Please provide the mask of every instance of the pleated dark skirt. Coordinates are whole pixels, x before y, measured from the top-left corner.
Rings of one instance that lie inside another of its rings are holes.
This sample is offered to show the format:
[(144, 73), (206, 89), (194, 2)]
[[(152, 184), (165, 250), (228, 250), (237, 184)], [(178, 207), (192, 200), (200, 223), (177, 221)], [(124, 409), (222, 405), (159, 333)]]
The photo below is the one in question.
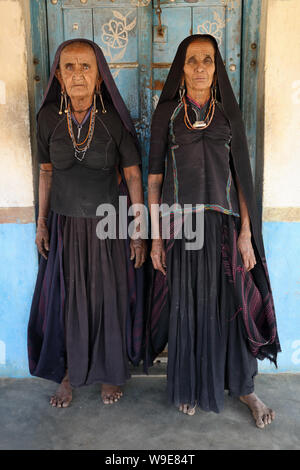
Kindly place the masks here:
[(122, 386), (129, 377), (129, 361), (137, 366), (141, 357), (143, 322), (143, 268), (134, 269), (134, 261), (130, 260), (129, 240), (116, 238), (101, 240), (97, 237), (96, 228), (99, 218), (84, 218), (63, 216), (50, 211), (48, 219), (48, 227), (50, 235), (50, 248), (47, 261), (41, 256), (38, 275), (32, 302), (28, 328), (28, 346), (29, 368), (32, 375), (52, 380), (61, 383), (67, 369), (72, 387), (96, 383), (106, 383)]
[(63, 255), (65, 286), (66, 290), (65, 321), (67, 365), (71, 384), (77, 386), (99, 382), (119, 385), (123, 384), (129, 377), (128, 362), (126, 350), (126, 329), (127, 295), (128, 290), (125, 251), (125, 240), (115, 239), (99, 240), (96, 234), (96, 227), (99, 220), (94, 218), (81, 218), (60, 216), (63, 224), (63, 242), (64, 250)]
[(204, 244), (201, 250), (185, 250), (185, 238), (173, 241), (172, 248), (167, 251), (167, 270), (169, 321), (168, 336), (168, 394), (171, 401), (177, 406), (182, 403), (197, 405), (204, 410), (218, 412), (224, 408), (224, 390), (227, 389), (231, 395), (237, 396), (249, 394), (254, 390), (254, 377), (257, 373), (257, 361), (248, 348), (243, 320), (236, 310), (233, 288), (226, 274), (222, 257), (222, 236), (224, 225), (232, 232), (239, 223), (239, 218), (211, 210), (206, 210), (204, 216)]

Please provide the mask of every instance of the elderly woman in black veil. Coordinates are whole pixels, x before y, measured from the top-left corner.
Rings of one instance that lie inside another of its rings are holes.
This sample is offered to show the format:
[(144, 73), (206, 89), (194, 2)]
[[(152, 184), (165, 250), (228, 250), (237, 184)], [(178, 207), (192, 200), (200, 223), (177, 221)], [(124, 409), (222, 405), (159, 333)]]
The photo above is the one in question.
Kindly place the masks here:
[[(194, 35), (185, 39), (180, 45), (172, 65), (152, 121), (148, 187), (149, 203), (153, 231), (160, 231), (158, 237), (152, 241), (151, 257), (154, 268), (147, 327), (145, 368), (152, 365), (154, 358), (168, 345), (168, 394), (171, 401), (185, 414), (194, 415), (196, 406), (207, 411), (220, 412), (224, 405), (224, 389), (229, 390), (230, 395), (237, 397), (249, 407), (259, 429), (271, 423), (275, 415), (254, 393), (254, 378), (257, 373), (257, 359), (267, 358), (276, 364), (277, 353), (280, 349), (274, 307), (254, 193), (247, 143), (241, 115), (215, 39), (209, 35)], [(195, 227), (201, 207), (204, 225), (204, 243), (201, 249), (186, 249), (187, 236), (176, 238), (176, 222), (181, 212), (181, 225), (185, 221), (182, 209), (186, 203), (191, 206), (190, 216)], [(168, 205), (171, 216), (170, 238), (164, 240), (161, 229), (165, 214), (160, 218), (154, 206), (162, 202)]]
[(61, 385), (50, 401), (52, 406), (67, 407), (72, 399), (72, 388), (87, 384), (100, 383), (103, 403), (108, 404), (119, 400), (122, 394), (121, 387), (130, 376), (128, 361), (136, 364), (140, 361), (143, 302), (143, 278), (142, 267), (146, 254), (145, 240), (139, 237), (130, 240), (119, 236), (118, 223), (116, 229), (116, 237), (98, 237), (96, 231), (100, 218), (96, 208), (102, 204), (110, 204), (118, 214), (119, 194), (126, 197), (126, 221), (128, 225), (127, 208), (130, 203), (143, 203), (143, 195), (139, 153), (136, 135), (129, 113), (117, 89), (101, 50), (94, 42), (82, 39), (64, 42), (58, 49), (51, 71), (49, 83), (38, 116), (38, 158), (40, 165), (39, 196), (39, 210), (36, 241), (41, 257), (37, 281), (32, 303), (28, 329), (28, 350), (31, 375), (53, 380)]

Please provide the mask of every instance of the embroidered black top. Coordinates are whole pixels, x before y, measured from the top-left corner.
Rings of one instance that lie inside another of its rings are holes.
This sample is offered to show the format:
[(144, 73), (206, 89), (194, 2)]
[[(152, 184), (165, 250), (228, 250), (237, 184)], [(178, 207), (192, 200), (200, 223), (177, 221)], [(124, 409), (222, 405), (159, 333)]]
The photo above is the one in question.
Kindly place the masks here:
[[(219, 103), (216, 105), (215, 112), (212, 122), (205, 130), (189, 130), (184, 123), (184, 105), (175, 100), (173, 100), (159, 105), (153, 117), (151, 135), (149, 166), (149, 174), (164, 173), (164, 178), (162, 190), (162, 202), (170, 206), (176, 203), (181, 205), (190, 204), (194, 207), (198, 204), (203, 204), (205, 209), (217, 210), (227, 214), (239, 216), (239, 206), (237, 192), (230, 166), (230, 151), (231, 131), (229, 123), (225, 116)], [(188, 115), (191, 123), (204, 118), (208, 104), (203, 108), (198, 107), (194, 101), (187, 99)]]
[[(37, 138), (39, 163), (53, 163), (53, 173), (51, 191), (51, 208), (55, 213), (77, 217), (96, 217), (96, 210), (99, 204), (110, 203), (118, 210), (118, 186), (116, 166), (126, 167), (140, 164), (141, 160), (132, 136), (126, 129), (116, 111), (112, 105), (106, 104), (107, 114), (102, 114), (100, 110), (96, 115), (94, 134), (90, 147), (87, 151), (84, 160), (80, 161), (75, 158), (73, 144), (68, 132), (66, 113), (59, 115), (57, 105), (53, 103), (48, 103), (41, 109), (38, 119), (38, 127)], [(82, 125), (80, 141), (87, 135), (89, 126), (89, 118)], [(77, 137), (76, 125), (74, 124), (74, 136)]]

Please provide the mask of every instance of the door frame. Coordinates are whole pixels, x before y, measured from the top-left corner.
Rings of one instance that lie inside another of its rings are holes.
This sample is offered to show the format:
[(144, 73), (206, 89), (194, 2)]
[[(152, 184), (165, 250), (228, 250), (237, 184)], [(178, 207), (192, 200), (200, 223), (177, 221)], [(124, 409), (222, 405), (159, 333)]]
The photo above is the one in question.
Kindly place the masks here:
[[(262, 41), (266, 26), (265, 3), (260, 0), (242, 0), (242, 28), (241, 51), (241, 96), (240, 105), (244, 120), (249, 147), (250, 159), (257, 202), (260, 215), (262, 211), (263, 154), (263, 133), (261, 125), (263, 121), (263, 100), (264, 82), (263, 77), (264, 63), (264, 40)], [(48, 81), (49, 69), (46, 0), (30, 0), (31, 33), (32, 41), (32, 52), (34, 72), (34, 101), (33, 105), (36, 113)], [(147, 63), (151, 63), (151, 57)]]
[(266, 1), (256, 0), (243, 0), (242, 17), (242, 42), (241, 46), (242, 55), (241, 78), (241, 110), (243, 115), (248, 143), (256, 200), (260, 217), (262, 219), (263, 174), (264, 148), (264, 77), (265, 55), (266, 14), (267, 6)]

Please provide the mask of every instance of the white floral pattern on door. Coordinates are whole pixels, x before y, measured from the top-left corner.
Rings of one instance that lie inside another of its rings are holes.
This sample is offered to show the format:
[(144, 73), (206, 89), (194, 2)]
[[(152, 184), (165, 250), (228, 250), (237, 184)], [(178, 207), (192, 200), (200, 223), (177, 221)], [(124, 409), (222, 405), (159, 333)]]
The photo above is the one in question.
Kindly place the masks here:
[[(222, 43), (223, 31), (226, 25), (231, 19), (231, 17), (224, 20), (220, 16), (215, 10), (214, 12), (214, 21), (206, 21), (201, 24), (197, 26), (197, 33), (202, 34), (209, 34), (215, 37), (218, 43), (219, 48)], [(222, 0), (223, 6), (230, 11), (234, 11), (237, 5), (237, 2), (239, 2), (242, 0)]]
[(223, 31), (226, 25), (230, 19), (224, 20), (221, 18), (219, 14), (215, 11), (214, 13), (214, 17), (215, 21), (206, 21), (201, 24), (197, 26), (197, 33), (200, 34), (209, 34), (213, 36), (216, 40), (217, 42), (219, 47), (221, 46), (222, 42)]
[[(132, 30), (136, 27), (136, 17), (130, 20), (128, 17), (134, 12), (130, 11), (124, 16), (121, 12), (114, 10), (113, 13), (113, 18), (107, 23), (102, 26), (102, 41), (107, 46), (103, 50), (104, 55), (108, 58), (109, 62), (118, 62), (123, 59), (128, 45), (128, 32)], [(120, 68), (112, 72), (114, 78), (116, 78), (120, 72)]]

